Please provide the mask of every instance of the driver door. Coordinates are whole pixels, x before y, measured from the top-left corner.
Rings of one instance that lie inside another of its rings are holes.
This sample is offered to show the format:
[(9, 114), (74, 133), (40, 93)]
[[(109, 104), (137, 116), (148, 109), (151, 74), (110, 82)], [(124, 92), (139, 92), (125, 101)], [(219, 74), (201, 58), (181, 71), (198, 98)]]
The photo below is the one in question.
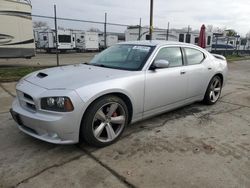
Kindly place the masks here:
[(180, 47), (162, 47), (158, 52), (153, 62), (156, 60), (166, 60), (170, 63), (168, 68), (164, 68), (152, 70), (148, 69), (146, 73), (145, 84), (145, 92), (144, 111), (144, 115), (150, 115), (162, 111), (166, 110), (172, 107), (177, 103), (181, 103), (182, 101), (186, 99), (187, 85), (188, 80), (186, 74), (183, 58), (182, 51)]

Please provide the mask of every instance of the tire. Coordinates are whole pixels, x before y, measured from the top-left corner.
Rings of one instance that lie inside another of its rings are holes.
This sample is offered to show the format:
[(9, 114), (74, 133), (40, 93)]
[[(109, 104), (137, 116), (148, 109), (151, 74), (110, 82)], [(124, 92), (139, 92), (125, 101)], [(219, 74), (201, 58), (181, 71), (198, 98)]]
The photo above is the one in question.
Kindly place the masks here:
[(122, 134), (125, 128), (128, 123), (129, 116), (128, 109), (126, 105), (123, 100), (118, 97), (112, 95), (108, 95), (98, 99), (92, 103), (85, 113), (81, 124), (80, 135), (81, 140), (84, 140), (88, 144), (97, 147), (104, 147), (109, 145), (117, 141)]
[(217, 75), (213, 77), (210, 81), (208, 86), (204, 97), (203, 102), (208, 105), (212, 105), (216, 103), (218, 100), (221, 94), (222, 85), (222, 81), (220, 77)]

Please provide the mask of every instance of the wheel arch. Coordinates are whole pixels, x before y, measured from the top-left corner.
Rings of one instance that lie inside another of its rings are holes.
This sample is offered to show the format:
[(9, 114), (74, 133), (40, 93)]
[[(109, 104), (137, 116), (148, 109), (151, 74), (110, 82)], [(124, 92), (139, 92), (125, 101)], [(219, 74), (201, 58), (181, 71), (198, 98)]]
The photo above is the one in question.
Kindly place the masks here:
[(216, 76), (219, 76), (222, 82), (222, 87), (224, 83), (224, 78), (222, 73), (216, 73), (211, 79)]
[(109, 92), (96, 97), (90, 101), (87, 105), (87, 106), (84, 111), (81, 118), (82, 118), (80, 123), (79, 136), (79, 140), (80, 138), (81, 129), (82, 121), (83, 121), (86, 114), (86, 113), (92, 104), (96, 101), (103, 97), (111, 95), (109, 96), (116, 96), (120, 98), (124, 101), (127, 106), (129, 115), (129, 119), (128, 123), (130, 123), (132, 119), (133, 115), (133, 107), (132, 102), (129, 96), (119, 91), (120, 92), (116, 91), (118, 92), (113, 91), (115, 92)]

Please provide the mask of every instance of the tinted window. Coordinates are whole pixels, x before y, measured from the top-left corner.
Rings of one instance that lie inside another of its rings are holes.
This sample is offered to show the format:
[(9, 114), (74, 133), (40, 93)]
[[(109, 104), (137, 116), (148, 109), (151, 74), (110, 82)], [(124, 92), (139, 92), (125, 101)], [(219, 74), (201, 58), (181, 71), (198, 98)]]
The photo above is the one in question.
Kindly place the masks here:
[(204, 54), (198, 50), (189, 48), (185, 48), (186, 58), (187, 56), (187, 61), (188, 65), (200, 64), (203, 60), (204, 58)]
[(198, 44), (199, 38), (200, 37), (196, 37), (195, 40), (195, 44)]
[(155, 60), (159, 60), (161, 59), (166, 60), (170, 63), (169, 66), (170, 67), (182, 66), (182, 54), (180, 48), (174, 47), (170, 47), (168, 48), (162, 48), (158, 53), (155, 59)]
[(184, 34), (179, 34), (179, 42), (184, 42)]
[(190, 43), (191, 39), (191, 35), (190, 34), (186, 34), (186, 38), (185, 42), (188, 43)]
[(59, 42), (64, 43), (71, 43), (71, 36), (69, 35), (58, 35), (59, 41)]
[(207, 45), (210, 45), (211, 43), (211, 36), (208, 36), (207, 39)]

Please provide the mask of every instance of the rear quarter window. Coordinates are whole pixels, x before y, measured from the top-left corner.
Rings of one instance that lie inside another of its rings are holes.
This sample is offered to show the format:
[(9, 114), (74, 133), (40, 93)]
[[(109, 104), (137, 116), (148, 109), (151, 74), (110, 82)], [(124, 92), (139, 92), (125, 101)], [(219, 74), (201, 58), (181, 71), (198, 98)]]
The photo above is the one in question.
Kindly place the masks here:
[(187, 60), (187, 65), (191, 65), (200, 64), (205, 58), (205, 57), (204, 53), (198, 50), (191, 48), (184, 48)]

